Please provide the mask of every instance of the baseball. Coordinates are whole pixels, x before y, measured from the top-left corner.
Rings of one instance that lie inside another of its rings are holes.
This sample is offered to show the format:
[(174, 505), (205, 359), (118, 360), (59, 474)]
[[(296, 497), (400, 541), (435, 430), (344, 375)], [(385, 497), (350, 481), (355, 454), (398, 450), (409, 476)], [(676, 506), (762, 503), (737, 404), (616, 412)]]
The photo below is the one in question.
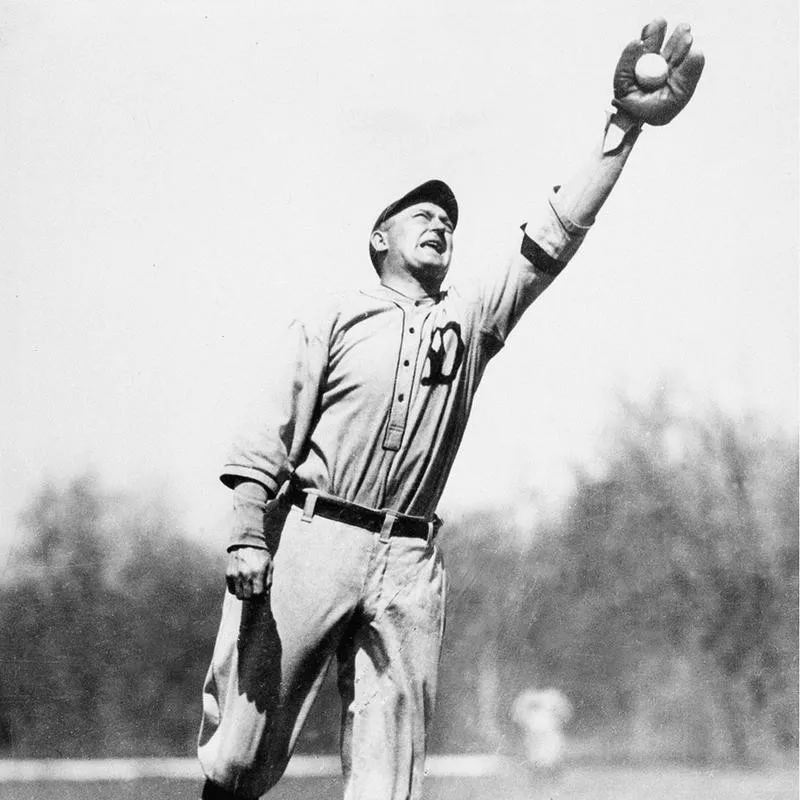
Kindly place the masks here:
[(665, 59), (659, 53), (646, 53), (640, 57), (635, 66), (635, 75), (636, 81), (640, 88), (647, 91), (652, 91), (661, 87), (666, 83), (668, 74), (668, 65)]

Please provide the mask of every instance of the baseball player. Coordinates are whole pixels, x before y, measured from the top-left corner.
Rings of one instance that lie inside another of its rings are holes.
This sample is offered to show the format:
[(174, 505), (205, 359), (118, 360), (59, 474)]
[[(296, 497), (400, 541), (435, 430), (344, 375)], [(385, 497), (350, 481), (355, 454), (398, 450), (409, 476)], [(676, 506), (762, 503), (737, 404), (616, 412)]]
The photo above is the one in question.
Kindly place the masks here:
[(556, 689), (549, 688), (544, 690), (527, 689), (517, 697), (512, 706), (512, 718), (522, 733), (527, 764), (532, 773), (557, 773), (562, 763), (564, 752), (564, 726), (572, 717), (574, 712), (571, 704), (565, 695)]
[(402, 800), (421, 797), (427, 731), (433, 709), (444, 617), (445, 571), (435, 538), (441, 523), (435, 512), (484, 371), (526, 309), (555, 279), (576, 251), (619, 176), (644, 123), (663, 126), (690, 100), (703, 69), (703, 57), (693, 46), (689, 26), (678, 25), (663, 48), (670, 75), (664, 88), (644, 91), (635, 82), (634, 67), (641, 53), (662, 51), (667, 22), (655, 20), (623, 52), (614, 74), (614, 104), (602, 143), (586, 168), (551, 195), (522, 227), (518, 247), (506, 263), (487, 272), (477, 287), (446, 285), (460, 209), (452, 191), (442, 180), (429, 180), (388, 205), (377, 217), (369, 238), (370, 257), (379, 279), (370, 289), (334, 297), (325, 308), (291, 323), (286, 342), (264, 354), (270, 387), (257, 422), (236, 444), (220, 478), (233, 490), (234, 523), (228, 548), (227, 591), (213, 656), (204, 687), (199, 758), (206, 777), (203, 799), (257, 798), (280, 779), (328, 666), (335, 660), (342, 702), (341, 755), (345, 798), (349, 800)]

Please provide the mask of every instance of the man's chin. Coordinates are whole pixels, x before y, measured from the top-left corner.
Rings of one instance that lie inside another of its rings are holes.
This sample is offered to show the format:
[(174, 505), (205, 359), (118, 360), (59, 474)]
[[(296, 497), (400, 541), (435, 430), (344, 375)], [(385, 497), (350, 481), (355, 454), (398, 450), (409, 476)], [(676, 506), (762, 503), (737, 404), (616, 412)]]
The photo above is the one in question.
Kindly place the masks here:
[(418, 281), (429, 288), (434, 288), (438, 290), (445, 279), (447, 275), (449, 267), (445, 265), (440, 264), (429, 266), (418, 273)]
[(449, 267), (449, 261), (440, 257), (438, 258), (431, 258), (422, 262), (419, 267), (420, 272), (424, 272), (433, 275), (440, 275), (443, 277), (447, 274)]

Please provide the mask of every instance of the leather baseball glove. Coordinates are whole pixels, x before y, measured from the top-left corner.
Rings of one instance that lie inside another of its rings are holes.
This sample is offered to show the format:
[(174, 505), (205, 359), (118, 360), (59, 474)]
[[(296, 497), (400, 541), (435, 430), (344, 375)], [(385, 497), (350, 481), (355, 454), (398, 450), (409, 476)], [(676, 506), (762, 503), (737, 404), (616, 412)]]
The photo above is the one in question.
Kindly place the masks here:
[[(702, 53), (694, 47), (690, 25), (683, 23), (677, 25), (661, 51), (667, 28), (667, 22), (659, 17), (644, 27), (640, 39), (631, 42), (625, 47), (617, 64), (614, 76), (614, 105), (638, 121), (658, 126), (667, 124), (685, 107), (694, 93), (704, 67), (705, 59)], [(652, 91), (646, 91), (639, 87), (635, 78), (635, 67), (638, 60), (644, 53), (660, 53), (669, 65), (666, 85)]]

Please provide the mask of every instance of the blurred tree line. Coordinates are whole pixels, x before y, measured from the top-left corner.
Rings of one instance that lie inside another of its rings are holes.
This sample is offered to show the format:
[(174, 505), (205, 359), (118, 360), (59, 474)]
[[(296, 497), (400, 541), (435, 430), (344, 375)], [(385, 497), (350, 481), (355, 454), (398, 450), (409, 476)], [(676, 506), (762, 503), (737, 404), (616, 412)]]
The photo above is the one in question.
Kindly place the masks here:
[(699, 416), (664, 394), (642, 404), (622, 403), (616, 424), (611, 426), (599, 474), (578, 473), (573, 494), (558, 520), (540, 523), (534, 532), (488, 512), (465, 520), (447, 541), (453, 615), (448, 626), (450, 658), (444, 662), (446, 684), (469, 680), (475, 705), (453, 706), (447, 737), (460, 732), (461, 746), (506, 749), (514, 736), (507, 716), (498, 715), (525, 686), (559, 688), (577, 709), (571, 734), (580, 753), (612, 759), (663, 758), (704, 763), (720, 760), (760, 764), (796, 753), (798, 714), (798, 454), (795, 440), (766, 432), (755, 419), (736, 423), (717, 411)]
[(151, 755), (188, 752), (192, 748), (198, 719), (197, 694), (215, 631), (221, 569), (219, 559), (180, 535), (167, 509), (159, 502), (142, 503), (132, 498), (106, 493), (92, 476), (81, 476), (63, 490), (44, 486), (22, 519), (28, 536), (10, 567), (11, 579), (0, 592), (0, 754), (23, 757), (65, 757)]
[[(514, 752), (518, 737), (508, 713), (515, 696), (525, 688), (557, 687), (569, 697), (577, 712), (570, 733), (574, 757), (763, 763), (796, 754), (798, 706), (798, 452), (792, 437), (766, 433), (758, 423), (679, 407), (666, 393), (641, 404), (623, 403), (597, 470), (576, 473), (574, 491), (556, 519), (522, 520), (517, 507), (482, 511), (451, 523), (442, 537), (449, 574), (448, 620), (432, 749), (439, 752)], [(212, 648), (224, 586), (222, 545), (215, 553), (183, 536), (164, 503), (111, 494), (85, 475), (64, 488), (43, 487), (23, 517), (27, 534), (0, 589), (0, 757), (59, 757), (193, 754), (200, 712), (200, 689)], [(334, 679), (330, 675), (301, 738), (301, 750), (336, 751), (339, 709)]]

